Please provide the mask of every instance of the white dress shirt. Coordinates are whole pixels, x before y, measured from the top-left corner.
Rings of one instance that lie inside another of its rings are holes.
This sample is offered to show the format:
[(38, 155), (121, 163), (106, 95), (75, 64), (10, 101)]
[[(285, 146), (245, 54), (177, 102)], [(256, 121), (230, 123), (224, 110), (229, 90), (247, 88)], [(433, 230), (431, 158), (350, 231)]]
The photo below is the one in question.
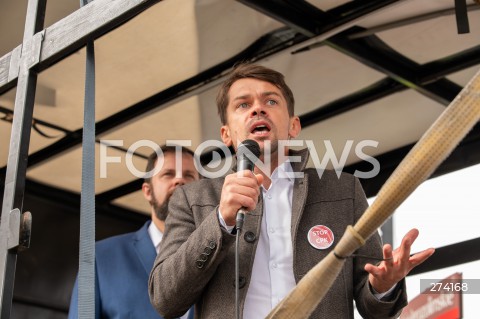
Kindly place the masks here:
[(290, 162), (284, 162), (272, 173), (270, 186), (268, 190), (262, 186), (263, 204), (263, 212), (261, 229), (255, 254), (251, 278), (245, 301), (243, 317), (251, 319), (258, 318), (265, 318), (270, 312), (296, 285), (293, 270), (293, 252), (291, 230), (291, 216), (293, 192), (294, 179), (287, 176), (286, 172), (292, 172)]
[(156, 251), (156, 252), (158, 256), (159, 251), (159, 247), (161, 242), (163, 238), (163, 234), (156, 226), (152, 220), (148, 228), (148, 232)]

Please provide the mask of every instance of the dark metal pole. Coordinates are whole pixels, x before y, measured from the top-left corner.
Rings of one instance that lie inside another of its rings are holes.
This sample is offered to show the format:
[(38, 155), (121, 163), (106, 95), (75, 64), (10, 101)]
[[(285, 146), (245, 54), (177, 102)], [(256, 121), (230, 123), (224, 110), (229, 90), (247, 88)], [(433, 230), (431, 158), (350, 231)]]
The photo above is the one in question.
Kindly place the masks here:
[(24, 215), (22, 213), (27, 163), (29, 145), (37, 77), (37, 73), (30, 68), (38, 62), (43, 37), (41, 33), (35, 34), (43, 28), (46, 0), (29, 0), (28, 4), (22, 49), (22, 54), (20, 59), (15, 107), (10, 142), (0, 226), (0, 315), (2, 319), (10, 317), (13, 294), (15, 271), (18, 248), (23, 240), (22, 236), (24, 232), (28, 234), (31, 221), (29, 213)]

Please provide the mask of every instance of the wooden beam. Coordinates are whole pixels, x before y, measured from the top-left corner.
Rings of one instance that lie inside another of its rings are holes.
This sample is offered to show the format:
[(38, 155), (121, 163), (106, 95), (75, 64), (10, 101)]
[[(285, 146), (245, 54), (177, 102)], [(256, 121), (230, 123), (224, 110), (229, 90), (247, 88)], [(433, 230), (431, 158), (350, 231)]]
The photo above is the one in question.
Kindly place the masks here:
[[(0, 318), (9, 318), (12, 304), (17, 251), (25, 238), (29, 244), (29, 237), (31, 222), (31, 213), (22, 214), (27, 162), (37, 77), (37, 73), (31, 69), (30, 65), (36, 60), (34, 56), (20, 54), (26, 46), (24, 42), (28, 42), (32, 52), (37, 52), (41, 42), (42, 33), (36, 33), (43, 27), (46, 4), (46, 0), (29, 0), (23, 40), (22, 49), (15, 49), (10, 56), (9, 61), (8, 78), (18, 78), (15, 106), (10, 142), (7, 169), (5, 181), (1, 215), (0, 232)], [(26, 233), (26, 238), (20, 234)]]
[(22, 45), (20, 45), (10, 52), (6, 54), (0, 58), (0, 95), (6, 92), (12, 88), (16, 85), (19, 71), (19, 64), (20, 62)]

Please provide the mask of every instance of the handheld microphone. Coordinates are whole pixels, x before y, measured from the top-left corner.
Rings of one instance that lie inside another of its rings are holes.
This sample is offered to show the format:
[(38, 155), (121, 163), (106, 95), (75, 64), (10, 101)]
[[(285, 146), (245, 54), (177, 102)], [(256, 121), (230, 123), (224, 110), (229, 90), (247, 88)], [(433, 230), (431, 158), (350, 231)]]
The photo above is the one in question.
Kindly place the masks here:
[[(260, 155), (260, 148), (257, 142), (253, 140), (247, 139), (238, 145), (237, 152), (237, 172), (245, 170), (249, 170), (253, 172), (255, 166), (254, 164)], [(245, 208), (241, 207), (239, 210), (236, 217), (236, 229), (239, 230), (242, 228), (245, 217)]]

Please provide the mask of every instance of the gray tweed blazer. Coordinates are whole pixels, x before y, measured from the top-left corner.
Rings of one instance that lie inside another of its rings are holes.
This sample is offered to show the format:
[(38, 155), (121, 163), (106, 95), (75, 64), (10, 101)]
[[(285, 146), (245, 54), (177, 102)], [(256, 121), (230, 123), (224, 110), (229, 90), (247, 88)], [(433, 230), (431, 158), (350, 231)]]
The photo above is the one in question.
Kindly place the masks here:
[[(166, 230), (149, 279), (149, 291), (151, 302), (160, 314), (166, 318), (181, 316), (195, 303), (195, 318), (222, 319), (235, 317), (235, 257), (235, 236), (227, 232), (220, 226), (217, 212), (224, 178), (201, 180), (178, 188), (172, 196), (169, 206), (169, 215), (166, 221)], [(315, 169), (305, 169), (308, 158), (308, 150), (290, 152), (292, 156), (301, 156), (302, 162), (291, 162), (294, 172), (304, 171), (304, 178), (295, 178), (293, 194), (291, 232), (294, 252), (293, 261), (294, 276), (297, 282), (332, 250), (349, 225), (354, 225), (368, 205), (362, 188), (357, 178), (343, 172), (339, 179), (334, 171), (325, 170), (320, 178)], [(362, 269), (368, 260), (360, 258), (349, 258), (331, 288), (310, 318), (354, 318), (354, 299), (357, 309), (364, 318), (396, 318), (407, 303), (404, 280), (400, 283), (388, 301), (379, 301), (373, 295), (368, 283), (368, 274)], [(246, 215), (240, 242), (240, 307), (242, 311), (251, 276), (251, 272), (260, 230), (263, 208), (261, 195), (256, 210)], [(317, 250), (310, 245), (307, 238), (307, 231), (314, 225), (327, 225), (333, 232), (336, 240), (328, 250)], [(382, 257), (381, 239), (375, 233), (357, 253), (364, 255)]]

